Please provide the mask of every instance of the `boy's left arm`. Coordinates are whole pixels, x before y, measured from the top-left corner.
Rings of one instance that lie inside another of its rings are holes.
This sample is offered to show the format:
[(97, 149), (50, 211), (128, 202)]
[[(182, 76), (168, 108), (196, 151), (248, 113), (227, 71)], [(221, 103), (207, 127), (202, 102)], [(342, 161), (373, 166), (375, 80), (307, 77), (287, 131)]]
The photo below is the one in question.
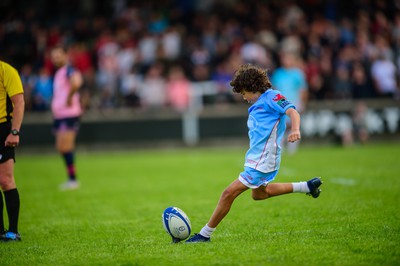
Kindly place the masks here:
[(290, 117), (291, 123), (291, 130), (289, 134), (288, 139), (289, 142), (293, 142), (297, 141), (301, 139), (300, 128), (300, 116), (296, 109), (292, 108), (290, 108), (284, 113)]

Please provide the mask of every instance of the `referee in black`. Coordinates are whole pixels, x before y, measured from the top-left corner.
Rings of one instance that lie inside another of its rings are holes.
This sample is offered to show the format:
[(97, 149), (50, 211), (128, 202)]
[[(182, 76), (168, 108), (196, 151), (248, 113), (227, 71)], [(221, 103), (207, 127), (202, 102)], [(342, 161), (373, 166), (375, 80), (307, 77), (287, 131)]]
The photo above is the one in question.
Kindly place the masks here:
[[(20, 241), (21, 239), (18, 229), (18, 221), (20, 205), (20, 199), (14, 177), (15, 149), (19, 143), (19, 132), (23, 118), (25, 104), (22, 83), (18, 72), (10, 65), (0, 60), (0, 185), (1, 189), (0, 196), (0, 241), (8, 242), (9, 241)], [(5, 229), (3, 215), (4, 212), (4, 201), (7, 211), (9, 223), (8, 231)]]

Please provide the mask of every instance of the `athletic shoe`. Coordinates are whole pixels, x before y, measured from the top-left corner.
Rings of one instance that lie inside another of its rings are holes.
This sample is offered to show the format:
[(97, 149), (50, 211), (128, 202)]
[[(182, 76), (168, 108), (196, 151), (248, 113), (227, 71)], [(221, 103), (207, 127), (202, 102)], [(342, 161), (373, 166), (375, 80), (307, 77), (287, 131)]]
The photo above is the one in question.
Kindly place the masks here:
[(211, 241), (209, 237), (208, 238), (196, 233), (197, 234), (192, 235), (189, 239), (184, 242), (187, 243), (196, 243), (205, 242), (209, 242)]
[(309, 195), (315, 198), (319, 197), (321, 190), (319, 188), (323, 182), (322, 182), (320, 177), (317, 177), (312, 179), (308, 181), (307, 180), (307, 185), (310, 191), (310, 192), (306, 194)]
[(60, 186), (60, 190), (64, 191), (69, 190), (73, 190), (78, 189), (80, 185), (79, 186), (79, 182), (70, 180), (68, 181)]
[(1, 241), (5, 242), (14, 241), (21, 241), (21, 239), (20, 234), (11, 232), (7, 232), (3, 235), (1, 235)]

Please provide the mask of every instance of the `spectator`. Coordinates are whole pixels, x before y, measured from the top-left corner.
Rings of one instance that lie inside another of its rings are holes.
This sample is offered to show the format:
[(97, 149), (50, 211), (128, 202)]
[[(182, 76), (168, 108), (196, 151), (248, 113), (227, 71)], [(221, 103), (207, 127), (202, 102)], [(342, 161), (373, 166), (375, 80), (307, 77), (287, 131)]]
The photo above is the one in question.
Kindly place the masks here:
[(178, 59), (181, 51), (181, 35), (177, 28), (177, 27), (170, 26), (163, 34), (162, 37), (161, 42), (165, 59), (172, 61)]
[(138, 53), (136, 48), (135, 45), (132, 40), (129, 40), (122, 45), (121, 49), (118, 50), (116, 55), (118, 71), (119, 76), (123, 77), (125, 75), (129, 74), (137, 61), (138, 61)]
[(182, 112), (186, 110), (189, 104), (190, 83), (188, 79), (187, 79), (183, 70), (180, 66), (174, 66), (169, 70), (168, 80), (166, 88), (168, 96), (168, 100), (169, 104), (173, 107), (173, 109), (177, 111)]
[(100, 107), (105, 108), (115, 107), (117, 101), (116, 97), (118, 77), (118, 72), (117, 53), (119, 48), (117, 43), (112, 39), (100, 46), (98, 53), (98, 65), (97, 80), (97, 84), (99, 88), (100, 97), (101, 97)]
[[(282, 52), (280, 56), (281, 63), (281, 67), (280, 67), (274, 71), (271, 78), (272, 84), (276, 89), (282, 92), (282, 94), (286, 96), (289, 101), (295, 105), (298, 112), (302, 112), (305, 108), (308, 95), (308, 85), (305, 76), (303, 72), (298, 66), (298, 56), (295, 54)], [(287, 145), (287, 149), (290, 154), (296, 153), (298, 145), (296, 141), (295, 143), (288, 142), (286, 136), (283, 140)]]
[(282, 52), (280, 56), (281, 66), (272, 73), (271, 79), (272, 83), (275, 88), (283, 93), (288, 99), (288, 100), (294, 104), (299, 112), (303, 111), (305, 109), (306, 101), (308, 93), (308, 86), (305, 77), (304, 73), (298, 66), (297, 60), (299, 60), (298, 55), (290, 53), (286, 53)]
[(163, 77), (164, 65), (158, 62), (158, 63), (151, 65), (147, 72), (141, 85), (140, 92), (141, 105), (145, 110), (152, 111), (158, 110), (166, 106), (166, 99), (167, 95), (165, 85), (165, 81)]
[(333, 52), (331, 48), (326, 46), (323, 50), (320, 60), (319, 65), (321, 73), (322, 83), (321, 92), (319, 92), (321, 96), (322, 97), (318, 100), (328, 99), (332, 99), (333, 98), (333, 94), (332, 87), (334, 74), (333, 72), (332, 57)]
[(351, 75), (352, 90), (353, 98), (355, 99), (359, 99), (372, 98), (374, 94), (373, 89), (368, 79), (367, 74), (362, 64), (358, 62), (359, 63), (356, 62), (353, 66), (352, 72)]
[(381, 53), (378, 56), (375, 61), (373, 61), (371, 68), (371, 73), (376, 91), (377, 95), (380, 97), (393, 98), (396, 92), (397, 88), (397, 78), (396, 76), (397, 72), (396, 67), (392, 61), (388, 59), (385, 55)]
[(340, 34), (340, 41), (341, 45), (345, 45), (352, 44), (355, 42), (355, 38), (352, 21), (348, 18), (345, 18), (341, 19), (339, 30)]
[(95, 71), (93, 63), (92, 56), (86, 44), (82, 42), (71, 45), (69, 51), (69, 55), (71, 63), (74, 66), (81, 72), (83, 78), (84, 84), (80, 91), (81, 103), (84, 110), (90, 108), (91, 102), (91, 96), (95, 94)]
[(339, 100), (350, 99), (351, 99), (352, 93), (352, 87), (350, 77), (350, 72), (346, 67), (342, 66), (341, 66), (336, 69), (336, 73), (335, 77), (333, 81), (333, 86), (334, 98)]
[(31, 65), (30, 64), (26, 64), (22, 66), (20, 76), (24, 90), (25, 105), (25, 109), (27, 110), (31, 110), (32, 108), (32, 97), (33, 91), (37, 80), (37, 76), (34, 72), (33, 74), (33, 69)]
[(138, 73), (137, 67), (132, 67), (131, 71), (129, 73), (125, 74), (121, 77), (121, 93), (124, 103), (125, 106), (130, 107), (139, 107), (140, 105), (139, 88), (140, 90), (142, 80), (142, 76)]
[(308, 58), (307, 63), (305, 67), (305, 72), (307, 81), (309, 85), (309, 98), (312, 99), (319, 99), (323, 98), (323, 80), (321, 74), (319, 58), (312, 53), (308, 56)]
[(44, 68), (43, 67), (40, 71), (39, 75), (32, 94), (33, 101), (32, 110), (37, 111), (46, 111), (50, 109), (50, 107), (53, 91), (53, 81), (48, 69)]
[(93, 65), (90, 53), (87, 48), (85, 43), (75, 43), (70, 47), (69, 51), (69, 55), (71, 63), (72, 64), (85, 76), (90, 74), (93, 68)]
[(155, 35), (149, 32), (144, 32), (143, 36), (140, 39), (138, 45), (139, 53), (141, 58), (141, 62), (146, 68), (153, 64), (157, 58), (157, 53), (159, 45), (158, 39), (157, 39)]
[(215, 72), (212, 75), (212, 81), (214, 81), (216, 85), (217, 90), (216, 101), (220, 103), (224, 103), (228, 102), (232, 103), (235, 102), (234, 94), (233, 94), (231, 89), (230, 82), (232, 80), (234, 71), (229, 67), (229, 63), (225, 61), (217, 65)]
[(253, 63), (258, 65), (262, 67), (267, 67), (270, 63), (269, 57), (266, 49), (261, 45), (258, 36), (257, 39), (252, 29), (247, 29), (248, 31), (247, 36), (248, 34), (248, 41), (244, 43), (240, 51), (241, 52), (241, 56), (244, 62)]

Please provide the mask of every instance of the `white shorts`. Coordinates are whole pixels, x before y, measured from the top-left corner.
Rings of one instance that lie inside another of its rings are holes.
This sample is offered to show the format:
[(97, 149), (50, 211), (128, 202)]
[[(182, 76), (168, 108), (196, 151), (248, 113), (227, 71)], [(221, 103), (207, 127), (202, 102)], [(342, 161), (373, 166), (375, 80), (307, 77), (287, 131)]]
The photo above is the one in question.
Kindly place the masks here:
[(241, 172), (238, 179), (242, 183), (246, 186), (252, 189), (253, 189), (257, 188), (261, 186), (265, 186), (270, 182), (274, 180), (278, 172), (278, 170), (266, 173), (261, 172), (249, 167), (245, 167), (243, 172)]

